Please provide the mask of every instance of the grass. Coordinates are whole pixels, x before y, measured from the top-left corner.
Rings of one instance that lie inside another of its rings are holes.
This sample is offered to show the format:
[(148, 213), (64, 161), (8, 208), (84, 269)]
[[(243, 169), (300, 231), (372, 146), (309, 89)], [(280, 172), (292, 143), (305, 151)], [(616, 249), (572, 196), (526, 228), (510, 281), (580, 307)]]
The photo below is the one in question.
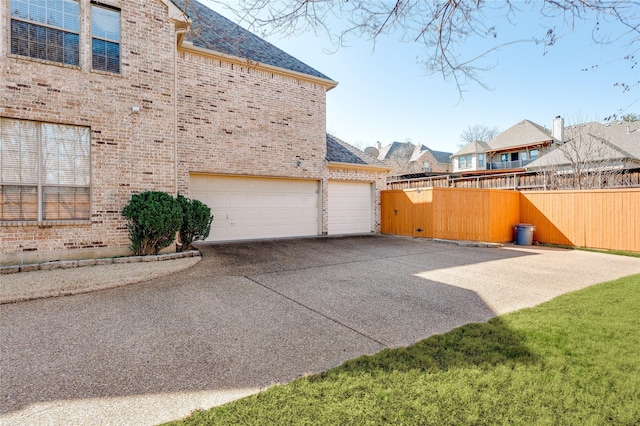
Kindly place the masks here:
[(492, 319), (489, 323), (469, 324), (442, 335), (433, 336), (406, 348), (384, 350), (372, 356), (362, 356), (321, 374), (299, 379), (286, 385), (275, 386), (259, 394), (206, 411), (195, 412), (191, 417), (171, 425), (264, 424), (325, 424), (356, 425), (401, 424), (414, 425), (473, 424), (640, 425), (640, 275), (635, 275), (562, 296), (540, 306)]

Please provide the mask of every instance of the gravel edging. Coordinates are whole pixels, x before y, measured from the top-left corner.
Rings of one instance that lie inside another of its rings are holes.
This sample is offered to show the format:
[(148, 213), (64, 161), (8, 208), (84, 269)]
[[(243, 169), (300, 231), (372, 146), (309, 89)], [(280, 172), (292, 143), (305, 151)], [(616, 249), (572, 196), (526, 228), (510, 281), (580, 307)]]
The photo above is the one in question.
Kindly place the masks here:
[(500, 243), (496, 243), (476, 241), (471, 241), (449, 240), (445, 239), (433, 238), (432, 241), (438, 243), (450, 244), (462, 246), (467, 247), (493, 248), (499, 248), (504, 246), (505, 244)]
[(163, 254), (154, 256), (136, 256), (116, 258), (94, 259), (83, 261), (65, 261), (19, 266), (17, 272), (15, 267), (5, 267), (0, 276), (0, 304), (20, 302), (30, 300), (77, 294), (123, 286), (142, 282), (175, 273), (193, 266), (201, 260), (201, 255), (199, 251)]

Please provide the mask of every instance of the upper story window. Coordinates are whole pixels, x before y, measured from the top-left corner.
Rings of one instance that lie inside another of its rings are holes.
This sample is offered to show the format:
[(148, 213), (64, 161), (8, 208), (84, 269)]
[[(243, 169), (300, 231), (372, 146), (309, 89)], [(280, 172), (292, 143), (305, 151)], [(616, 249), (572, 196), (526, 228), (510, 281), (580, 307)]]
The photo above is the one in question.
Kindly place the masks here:
[(530, 158), (533, 160), (538, 158), (539, 154), (539, 153), (538, 149), (533, 149), (529, 151)]
[(78, 66), (79, 62), (79, 34), (80, 24), (79, 20), (80, 10), (78, 1), (70, 0), (10, 0), (11, 32), (11, 53), (13, 54)]
[(473, 156), (469, 155), (468, 156), (464, 156), (458, 157), (458, 169), (464, 169), (471, 168), (472, 166), (472, 157)]
[(5, 221), (90, 220), (90, 128), (5, 118), (0, 118), (0, 220)]
[(106, 71), (120, 74), (120, 11), (111, 7), (94, 4), (92, 4), (92, 69)]

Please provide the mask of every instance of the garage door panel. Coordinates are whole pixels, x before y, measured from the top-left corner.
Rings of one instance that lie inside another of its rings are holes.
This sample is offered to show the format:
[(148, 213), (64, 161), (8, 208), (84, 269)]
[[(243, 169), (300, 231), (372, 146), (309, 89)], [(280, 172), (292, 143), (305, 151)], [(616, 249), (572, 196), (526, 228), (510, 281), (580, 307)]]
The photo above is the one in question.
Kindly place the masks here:
[(208, 241), (217, 241), (318, 235), (319, 231), (320, 204), (319, 199), (319, 181), (241, 177), (232, 177), (193, 175), (191, 179), (192, 197), (204, 202), (211, 207), (214, 218)]
[(330, 181), (328, 187), (328, 231), (329, 235), (344, 234), (365, 233), (373, 231), (373, 213), (372, 190), (371, 183)]

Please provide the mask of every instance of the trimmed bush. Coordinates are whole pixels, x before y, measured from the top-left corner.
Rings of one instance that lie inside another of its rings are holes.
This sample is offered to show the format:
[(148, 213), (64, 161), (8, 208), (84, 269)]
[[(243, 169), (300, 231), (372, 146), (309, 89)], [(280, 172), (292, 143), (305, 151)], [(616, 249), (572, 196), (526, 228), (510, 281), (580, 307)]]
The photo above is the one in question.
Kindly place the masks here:
[(211, 225), (213, 218), (210, 208), (199, 200), (187, 198), (179, 194), (177, 200), (182, 210), (182, 224), (180, 228), (179, 235), (181, 244), (176, 247), (178, 251), (190, 250), (194, 241), (206, 239), (210, 232)]
[(131, 249), (135, 255), (143, 255), (156, 254), (162, 249), (168, 246), (173, 242), (182, 222), (182, 208), (176, 199), (165, 192), (151, 191), (146, 191), (141, 193), (132, 195), (130, 202), (123, 210), (122, 215), (128, 219), (128, 227), (131, 243)]

